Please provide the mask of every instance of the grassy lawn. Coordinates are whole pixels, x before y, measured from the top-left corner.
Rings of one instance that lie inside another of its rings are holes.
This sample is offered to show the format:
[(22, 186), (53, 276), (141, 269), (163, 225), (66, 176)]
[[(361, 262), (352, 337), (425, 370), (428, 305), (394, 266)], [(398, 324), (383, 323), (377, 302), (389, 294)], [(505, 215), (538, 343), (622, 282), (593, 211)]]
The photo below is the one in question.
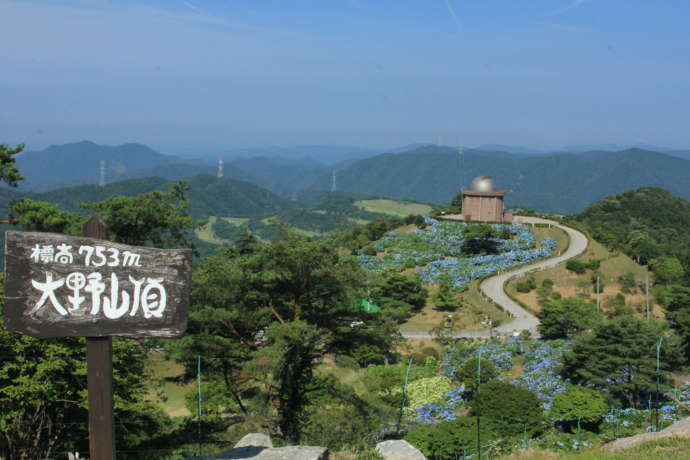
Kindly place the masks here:
[(195, 230), (196, 236), (202, 241), (213, 244), (218, 245), (223, 245), (226, 241), (217, 237), (216, 236), (213, 231), (213, 225), (217, 220), (217, 216), (210, 216), (208, 219), (208, 223), (202, 227)]
[(427, 205), (415, 203), (408, 203), (392, 200), (379, 199), (375, 200), (361, 200), (354, 203), (357, 206), (369, 212), (386, 214), (403, 217), (413, 214), (429, 214), (432, 208)]
[(479, 292), (479, 281), (475, 280), (470, 283), (469, 289), (459, 295), (461, 307), (453, 312), (436, 310), (432, 300), (438, 289), (438, 285), (425, 286), (429, 292), (425, 308), (400, 326), (400, 330), (418, 330), (427, 331), (440, 325), (449, 314), (453, 315), (455, 327), (465, 330), (482, 330), (487, 328), (481, 324), (487, 314), (495, 324), (503, 324), (510, 321), (510, 316), (497, 306), (482, 297)]
[[(178, 383), (174, 380), (183, 374), (183, 367), (179, 364), (173, 361), (164, 359), (163, 353), (151, 352), (146, 364), (147, 370), (151, 375), (151, 381), (149, 385), (149, 393), (148, 398), (159, 403), (165, 412), (172, 417), (188, 416), (190, 413), (187, 409), (185, 403), (185, 394), (194, 389), (194, 383), (192, 382), (185, 384)], [(159, 396), (163, 394), (163, 399)]]
[(690, 438), (671, 437), (656, 441), (648, 442), (627, 450), (616, 452), (607, 452), (601, 448), (595, 448), (577, 453), (557, 453), (550, 451), (531, 449), (526, 451), (518, 452), (508, 457), (501, 457), (501, 460), (515, 459), (524, 460), (652, 460), (656, 459), (677, 460), (690, 460)]
[[(641, 313), (645, 311), (645, 297), (642, 291), (635, 290), (631, 293), (624, 293), (619, 282), (619, 277), (629, 272), (633, 273), (636, 280), (643, 283), (648, 273), (646, 268), (636, 263), (625, 254), (609, 252), (602, 244), (590, 240), (590, 245), (585, 253), (577, 258), (585, 261), (593, 259), (601, 260), (600, 270), (604, 287), (603, 292), (600, 296), (602, 308), (607, 311), (607, 301), (619, 294), (625, 295), (627, 305)], [(594, 286), (591, 282), (592, 270), (587, 270), (585, 274), (579, 275), (566, 269), (564, 263), (554, 268), (534, 273), (534, 277), (538, 286), (546, 279), (554, 280), (554, 291), (558, 292), (564, 297), (573, 297), (580, 296), (595, 301), (596, 297)], [(524, 304), (531, 310), (536, 312), (540, 311), (536, 290), (526, 293), (517, 293), (516, 286), (521, 279), (513, 279), (506, 284), (507, 293)], [(653, 304), (654, 315), (661, 316), (661, 309)]]
[(535, 227), (533, 229), (537, 242), (537, 248), (541, 240), (545, 238), (552, 238), (556, 240), (557, 244), (557, 251), (565, 251), (569, 244), (569, 239), (565, 231), (555, 227), (548, 228), (546, 227)]

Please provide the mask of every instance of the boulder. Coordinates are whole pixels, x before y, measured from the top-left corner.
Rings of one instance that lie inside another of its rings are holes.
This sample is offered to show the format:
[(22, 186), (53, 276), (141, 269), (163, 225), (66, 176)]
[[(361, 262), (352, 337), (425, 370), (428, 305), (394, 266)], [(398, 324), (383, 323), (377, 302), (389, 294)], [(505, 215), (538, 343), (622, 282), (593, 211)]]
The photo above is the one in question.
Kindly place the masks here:
[(376, 450), (382, 455), (385, 460), (426, 460), (426, 458), (420, 451), (405, 440), (390, 440), (381, 442), (376, 445)]
[(270, 436), (262, 433), (249, 433), (243, 437), (236, 443), (234, 447), (237, 448), (252, 446), (257, 447), (272, 448), (273, 444)]
[(248, 446), (233, 449), (217, 456), (216, 459), (221, 460), (238, 460), (242, 459), (261, 460), (329, 460), (329, 453), (327, 448), (314, 446), (291, 446), (276, 448), (270, 448), (255, 446)]

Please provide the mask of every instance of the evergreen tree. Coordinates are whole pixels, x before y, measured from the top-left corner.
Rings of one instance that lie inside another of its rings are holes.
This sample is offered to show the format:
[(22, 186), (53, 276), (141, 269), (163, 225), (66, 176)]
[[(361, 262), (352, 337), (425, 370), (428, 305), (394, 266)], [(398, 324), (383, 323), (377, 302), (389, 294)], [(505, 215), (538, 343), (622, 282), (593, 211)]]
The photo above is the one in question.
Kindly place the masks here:
[(623, 317), (608, 321), (597, 326), (592, 332), (576, 338), (571, 351), (565, 353), (562, 376), (576, 384), (586, 385), (602, 391), (609, 391), (629, 407), (640, 408), (655, 389), (656, 375), (656, 348), (659, 340), (663, 338), (660, 365), (663, 391), (667, 388), (666, 384), (669, 380), (669, 372), (678, 368), (682, 361), (682, 353), (678, 337), (669, 333), (663, 324), (655, 322), (648, 322), (630, 317)]
[(451, 281), (448, 276), (444, 276), (440, 281), (439, 288), (433, 299), (436, 309), (442, 311), (453, 311), (457, 310), (461, 303), (457, 294), (453, 291)]

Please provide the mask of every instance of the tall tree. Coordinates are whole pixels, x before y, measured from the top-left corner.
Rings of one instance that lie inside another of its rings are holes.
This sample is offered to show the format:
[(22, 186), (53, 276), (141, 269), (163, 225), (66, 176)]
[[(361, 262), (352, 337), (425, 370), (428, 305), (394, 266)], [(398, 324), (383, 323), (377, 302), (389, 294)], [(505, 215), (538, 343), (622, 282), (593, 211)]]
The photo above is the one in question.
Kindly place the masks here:
[(567, 339), (572, 338), (576, 335), (592, 328), (602, 320), (602, 315), (596, 311), (596, 306), (592, 303), (579, 298), (564, 298), (566, 299), (555, 300), (545, 303), (538, 315), (540, 322), (539, 327), (539, 331), (542, 337), (546, 339)]
[(656, 346), (663, 337), (660, 365), (662, 384), (668, 382), (669, 372), (677, 368), (683, 360), (678, 337), (670, 333), (665, 325), (655, 322), (648, 322), (630, 317), (623, 317), (611, 320), (596, 327), (593, 332), (579, 336), (575, 339), (572, 350), (565, 353), (562, 376), (574, 383), (612, 392), (629, 407), (639, 408), (644, 400), (655, 390), (656, 374)]
[(672, 328), (682, 339), (684, 354), (687, 363), (690, 361), (690, 287), (673, 286), (670, 295), (671, 300), (667, 308), (669, 322)]
[[(269, 422), (274, 419), (281, 435), (292, 441), (299, 440), (310, 393), (324, 389), (324, 379), (313, 378), (315, 366), (326, 354), (353, 355), (362, 346), (387, 354), (395, 342), (394, 325), (383, 316), (368, 313), (357, 305), (363, 294), (363, 272), (354, 262), (342, 262), (332, 242), (311, 240), (294, 233), (288, 233), (285, 238), (259, 247), (243, 256), (233, 249), (222, 249), (206, 259), (195, 272), (188, 334), (173, 347), (174, 357), (184, 364), (190, 377), (195, 373), (195, 357), (201, 355), (208, 360), (207, 376), (225, 383), (230, 408), (239, 415), (261, 415)], [(257, 392), (263, 396), (257, 399)]]

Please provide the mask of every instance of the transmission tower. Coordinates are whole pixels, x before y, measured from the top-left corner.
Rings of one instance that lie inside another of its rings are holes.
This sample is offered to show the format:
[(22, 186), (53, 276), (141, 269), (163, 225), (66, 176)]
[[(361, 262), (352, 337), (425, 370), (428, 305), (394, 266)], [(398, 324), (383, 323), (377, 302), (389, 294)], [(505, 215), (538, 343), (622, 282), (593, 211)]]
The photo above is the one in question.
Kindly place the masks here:
[(100, 187), (104, 187), (106, 184), (106, 161), (101, 159), (100, 164), (99, 185)]
[(222, 158), (220, 157), (219, 156), (218, 163), (217, 178), (221, 179), (222, 177), (223, 179), (224, 171), (224, 163)]
[(336, 184), (337, 172), (338, 171), (334, 170), (332, 172), (332, 181), (331, 192), (335, 192), (336, 190)]

